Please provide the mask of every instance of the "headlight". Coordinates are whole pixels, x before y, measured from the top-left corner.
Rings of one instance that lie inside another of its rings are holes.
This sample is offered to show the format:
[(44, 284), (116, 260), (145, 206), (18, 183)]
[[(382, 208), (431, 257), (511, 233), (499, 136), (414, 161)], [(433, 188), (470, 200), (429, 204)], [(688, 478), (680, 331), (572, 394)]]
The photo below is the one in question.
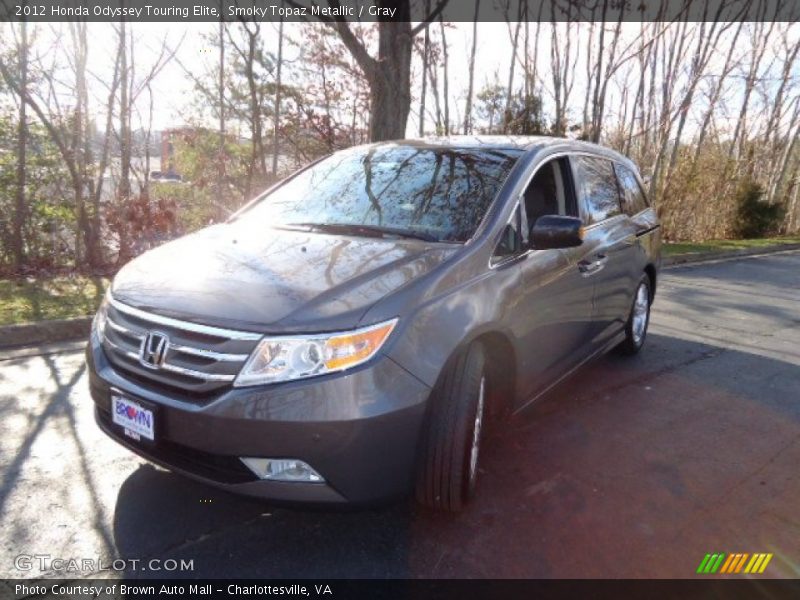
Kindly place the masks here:
[(253, 352), (233, 384), (238, 387), (300, 379), (348, 369), (364, 363), (376, 354), (383, 345), (396, 325), (397, 319), (348, 332), (303, 336), (268, 337), (263, 339)]
[(92, 327), (92, 334), (98, 342), (101, 342), (103, 337), (107, 319), (109, 291), (104, 296), (93, 320)]

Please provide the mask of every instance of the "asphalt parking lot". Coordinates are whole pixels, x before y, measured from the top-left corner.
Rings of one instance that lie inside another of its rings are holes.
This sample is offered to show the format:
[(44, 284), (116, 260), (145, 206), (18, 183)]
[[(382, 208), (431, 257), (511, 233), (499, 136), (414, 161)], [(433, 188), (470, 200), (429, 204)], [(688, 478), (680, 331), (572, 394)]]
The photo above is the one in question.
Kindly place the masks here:
[[(37, 577), (56, 574), (15, 568), (16, 556), (42, 554), (64, 558), (193, 559), (194, 570), (175, 576), (306, 577), (659, 577), (692, 577), (706, 552), (775, 553), (763, 577), (800, 577), (800, 251), (674, 268), (662, 272), (648, 342), (642, 354), (632, 360), (609, 355), (595, 362), (509, 423), (483, 449), (478, 496), (464, 513), (454, 517), (428, 513), (407, 502), (368, 512), (330, 512), (290, 510), (227, 495), (146, 464), (104, 436), (93, 420), (82, 353), (74, 344), (41, 356), (33, 349), (0, 355), (0, 576)], [(168, 575), (130, 570), (129, 576)]]

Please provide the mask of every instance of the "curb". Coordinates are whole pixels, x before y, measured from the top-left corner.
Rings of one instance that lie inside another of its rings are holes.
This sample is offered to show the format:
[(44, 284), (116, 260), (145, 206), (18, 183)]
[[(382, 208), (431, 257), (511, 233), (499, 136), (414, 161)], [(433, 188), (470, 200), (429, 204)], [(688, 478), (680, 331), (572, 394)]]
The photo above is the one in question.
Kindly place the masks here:
[(671, 256), (664, 257), (662, 261), (662, 266), (666, 267), (671, 266), (676, 266), (735, 258), (740, 258), (770, 254), (800, 249), (800, 244), (781, 244), (777, 245), (755, 249), (743, 249), (723, 251), (714, 251), (698, 253), (679, 254)]
[(87, 316), (66, 319), (35, 322), (4, 326), (0, 326), (0, 349), (8, 349), (19, 347), (74, 340), (82, 338), (88, 338), (93, 317)]

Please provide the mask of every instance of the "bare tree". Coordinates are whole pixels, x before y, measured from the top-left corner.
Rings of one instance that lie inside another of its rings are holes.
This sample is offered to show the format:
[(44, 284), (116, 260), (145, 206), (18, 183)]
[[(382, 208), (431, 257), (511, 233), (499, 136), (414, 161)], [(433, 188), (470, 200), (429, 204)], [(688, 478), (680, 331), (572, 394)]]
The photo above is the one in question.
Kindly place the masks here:
[(255, 68), (257, 60), (257, 54), (260, 50), (260, 35), (261, 27), (259, 22), (250, 23), (244, 21), (241, 23), (246, 42), (240, 46), (232, 33), (231, 27), (227, 30), (229, 42), (241, 59), (248, 90), (248, 101), (247, 120), (250, 126), (250, 143), (251, 149), (247, 172), (247, 180), (245, 186), (245, 197), (250, 198), (254, 179), (257, 175), (261, 181), (265, 178), (267, 169), (266, 164), (266, 155), (263, 142), (262, 99), (259, 86), (256, 80)]
[[(746, 133), (748, 109), (751, 97), (754, 90), (762, 60), (766, 51), (768, 43), (775, 26), (775, 20), (767, 22), (761, 21), (753, 24), (752, 35), (753, 39), (752, 54), (745, 80), (742, 103), (729, 149), (729, 158), (735, 156), (741, 160), (742, 146), (742, 139)], [(759, 0), (757, 11), (762, 19), (766, 16), (767, 7), (769, 3), (765, 0)], [(775, 11), (779, 10), (776, 5)]]
[[(422, 86), (420, 98), (419, 117), (419, 136), (422, 137), (425, 131), (425, 112), (427, 93), (428, 72), (430, 57), (430, 29), (425, 27), (422, 51)], [(426, 13), (430, 12), (430, 0), (426, 0), (425, 8)]]
[[(687, 42), (689, 38), (687, 34), (688, 20), (685, 15), (673, 30), (673, 35), (659, 46), (660, 50), (653, 55), (657, 61), (660, 57), (661, 83), (661, 92), (658, 105), (659, 109), (658, 121), (654, 134), (654, 144), (657, 150), (650, 187), (650, 193), (656, 202), (659, 200), (665, 159), (669, 148), (670, 134), (675, 117), (674, 104), (675, 89), (678, 84), (678, 76), (685, 57)], [(651, 102), (656, 100), (656, 89), (651, 89)]]
[(466, 101), (464, 118), (463, 131), (465, 135), (471, 133), (472, 129), (472, 105), (474, 85), (474, 77), (475, 63), (478, 35), (478, 21), (480, 6), (480, 0), (475, 0), (475, 7), (470, 58), (468, 76), (468, 84)]
[[(122, 19), (119, 26), (119, 45), (118, 50), (120, 58), (120, 92), (118, 113), (119, 123), (120, 173), (117, 188), (117, 196), (116, 201), (120, 207), (120, 211), (123, 216), (130, 201), (131, 195), (130, 175), (132, 151), (131, 144), (131, 107), (129, 95), (132, 78), (128, 62), (128, 38), (126, 21)], [(127, 233), (127, 227), (122, 226), (117, 228), (120, 236), (118, 262), (122, 263), (130, 257), (131, 249)]]
[(511, 1), (507, 0), (504, 6), (504, 14), (509, 30), (509, 34), (512, 44), (511, 58), (509, 68), (508, 80), (503, 122), (503, 132), (506, 133), (511, 117), (511, 104), (514, 92), (514, 78), (518, 52), (519, 37), (522, 20), (521, 16), (522, 8), (522, 0), (518, 0), (517, 7), (516, 23), (512, 30), (509, 14)]
[(221, 207), (224, 198), (225, 182), (225, 158), (226, 126), (225, 103), (225, 26), (224, 20), (220, 20), (218, 36), (219, 41), (218, 82), (218, 88), (219, 134), (217, 163), (218, 167), (217, 182), (217, 201)]
[[(99, 165), (94, 165), (90, 138), (92, 123), (89, 112), (89, 100), (87, 90), (87, 66), (88, 46), (87, 25), (83, 22), (69, 23), (71, 45), (65, 48), (62, 38), (63, 27), (54, 29), (55, 39), (53, 46), (70, 59), (72, 73), (74, 104), (65, 108), (58, 102), (59, 88), (62, 84), (53, 64), (43, 65), (41, 56), (37, 60), (37, 72), (45, 87), (43, 92), (37, 93), (26, 86), (21, 85), (21, 81), (4, 61), (0, 58), (0, 74), (10, 88), (34, 113), (57, 149), (68, 175), (76, 218), (74, 225), (74, 262), (76, 266), (97, 265), (100, 259), (98, 244), (100, 239), (99, 197), (102, 190), (102, 181), (108, 163), (109, 143), (114, 100), (120, 76), (122, 54), (118, 53), (113, 73), (108, 105), (106, 106), (107, 124)], [(87, 194), (91, 201), (91, 216), (86, 208)], [(95, 180), (90, 175), (90, 165), (95, 173)]]
[(448, 64), (449, 60), (448, 51), (448, 47), (444, 23), (440, 17), (440, 28), (442, 55), (443, 102), (444, 106), (444, 114), (443, 116), (444, 124), (443, 132), (446, 137), (450, 134), (450, 115), (449, 92), (449, 79)]
[(552, 130), (555, 135), (562, 135), (566, 134), (568, 109), (575, 79), (575, 68), (579, 54), (573, 51), (571, 40), (576, 25), (572, 18), (570, 4), (565, 25), (564, 41), (559, 40), (558, 23), (551, 21), (551, 42), (550, 46), (552, 79), (553, 87), (552, 91), (555, 108), (555, 112)]
[(437, 70), (439, 61), (439, 46), (433, 43), (429, 49), (428, 67), (426, 76), (430, 83), (430, 91), (433, 95), (435, 112), (434, 117), (436, 125), (436, 134), (442, 134), (444, 130), (442, 104), (439, 88), (439, 79), (437, 74)]
[(715, 77), (711, 92), (708, 96), (707, 107), (703, 115), (693, 155), (691, 177), (696, 173), (696, 169), (712, 117), (715, 112), (718, 108), (718, 104), (726, 79), (730, 74), (734, 66), (734, 53), (737, 48), (737, 43), (745, 22), (741, 20), (737, 25), (732, 39), (729, 43), (724, 62), (719, 75)]
[[(370, 117), (370, 140), (375, 141), (404, 138), (411, 104), (410, 76), (413, 39), (441, 14), (448, 0), (440, 0), (418, 25), (412, 27), (410, 0), (399, 0), (391, 3), (379, 0), (378, 8), (391, 5), (395, 10), (394, 17), (378, 16), (378, 57), (373, 57), (354, 33), (347, 21), (341, 16), (333, 17), (319, 16), (318, 18), (337, 31), (345, 45), (359, 65), (369, 83), (371, 96)], [(339, 0), (328, 0), (328, 7), (340, 9)], [(287, 0), (288, 5), (303, 6), (295, 0)]]
[(665, 195), (670, 193), (673, 182), (673, 174), (676, 168), (683, 131), (694, 99), (697, 86), (705, 75), (709, 61), (721, 38), (733, 23), (721, 24), (719, 21), (725, 4), (720, 2), (710, 24), (706, 21), (708, 5), (704, 6), (703, 20), (698, 27), (695, 51), (690, 64), (688, 79), (678, 110), (678, 117), (677, 128), (674, 135), (669, 161), (666, 171), (666, 180)]
[(19, 60), (19, 85), (21, 89), (21, 97), (18, 107), (16, 184), (16, 198), (11, 249), (13, 254), (15, 267), (20, 270), (26, 262), (23, 235), (23, 229), (25, 221), (26, 205), (27, 149), (27, 141), (28, 137), (26, 108), (27, 104), (23, 99), (27, 95), (28, 83), (28, 27), (27, 22), (23, 20), (20, 25), (20, 41), (18, 50)]
[[(284, 19), (282, 15), (279, 22), (278, 41), (278, 50), (276, 70), (276, 79), (275, 100), (273, 114), (274, 124), (273, 131), (272, 170), (272, 176), (276, 178), (278, 167), (278, 158), (280, 149), (279, 142), (279, 137), (281, 113), (282, 88), (283, 82), (282, 76), (283, 58), (284, 32)], [(281, 8), (283, 8), (283, 2), (281, 2)]]
[[(601, 24), (598, 58), (596, 70), (591, 129), (590, 139), (594, 142), (599, 142), (603, 120), (606, 97), (609, 81), (619, 65), (615, 62), (625, 5), (620, 3), (617, 21), (613, 31), (608, 60), (604, 71), (603, 59), (604, 51), (605, 27)], [(603, 2), (603, 21), (605, 21), (607, 3)]]

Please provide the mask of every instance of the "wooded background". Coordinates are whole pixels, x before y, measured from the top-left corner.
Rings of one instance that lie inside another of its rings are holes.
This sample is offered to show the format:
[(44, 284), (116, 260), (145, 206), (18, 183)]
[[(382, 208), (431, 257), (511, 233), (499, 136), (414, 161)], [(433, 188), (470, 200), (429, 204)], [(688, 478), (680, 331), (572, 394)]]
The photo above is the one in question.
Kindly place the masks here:
[[(800, 29), (795, 22), (771, 22), (767, 0), (756, 1), (762, 22), (721, 21), (723, 3), (702, 22), (679, 19), (668, 22), (626, 23), (608, 1), (598, 0), (592, 21), (544, 21), (531, 14), (527, 2), (501, 1), (506, 23), (490, 28), (504, 39), (482, 40), (490, 26), (484, 23), (452, 24), (441, 21), (440, 4), (426, 3), (428, 18), (422, 22), (225, 23), (164, 37), (145, 53), (138, 23), (4, 23), (0, 40), (0, 275), (57, 271), (108, 272), (147, 248), (225, 217), (272, 182), (319, 156), (356, 144), (416, 135), (505, 134), (569, 136), (605, 144), (631, 157), (649, 179), (649, 194), (660, 215), (667, 240), (680, 241), (797, 233), (800, 228), (800, 96), (798, 92)], [(193, 92), (180, 119), (164, 137), (172, 147), (171, 164), (181, 183), (153, 177), (153, 170), (167, 171), (161, 131), (153, 128), (162, 107), (155, 91), (170, 67), (191, 83)], [(475, 56), (496, 44), (510, 54), (489, 72)], [(205, 53), (201, 62), (186, 63), (177, 50), (189, 42)], [(100, 28), (113, 33), (113, 47), (98, 40)], [(397, 4), (408, 14), (408, 1)]]

